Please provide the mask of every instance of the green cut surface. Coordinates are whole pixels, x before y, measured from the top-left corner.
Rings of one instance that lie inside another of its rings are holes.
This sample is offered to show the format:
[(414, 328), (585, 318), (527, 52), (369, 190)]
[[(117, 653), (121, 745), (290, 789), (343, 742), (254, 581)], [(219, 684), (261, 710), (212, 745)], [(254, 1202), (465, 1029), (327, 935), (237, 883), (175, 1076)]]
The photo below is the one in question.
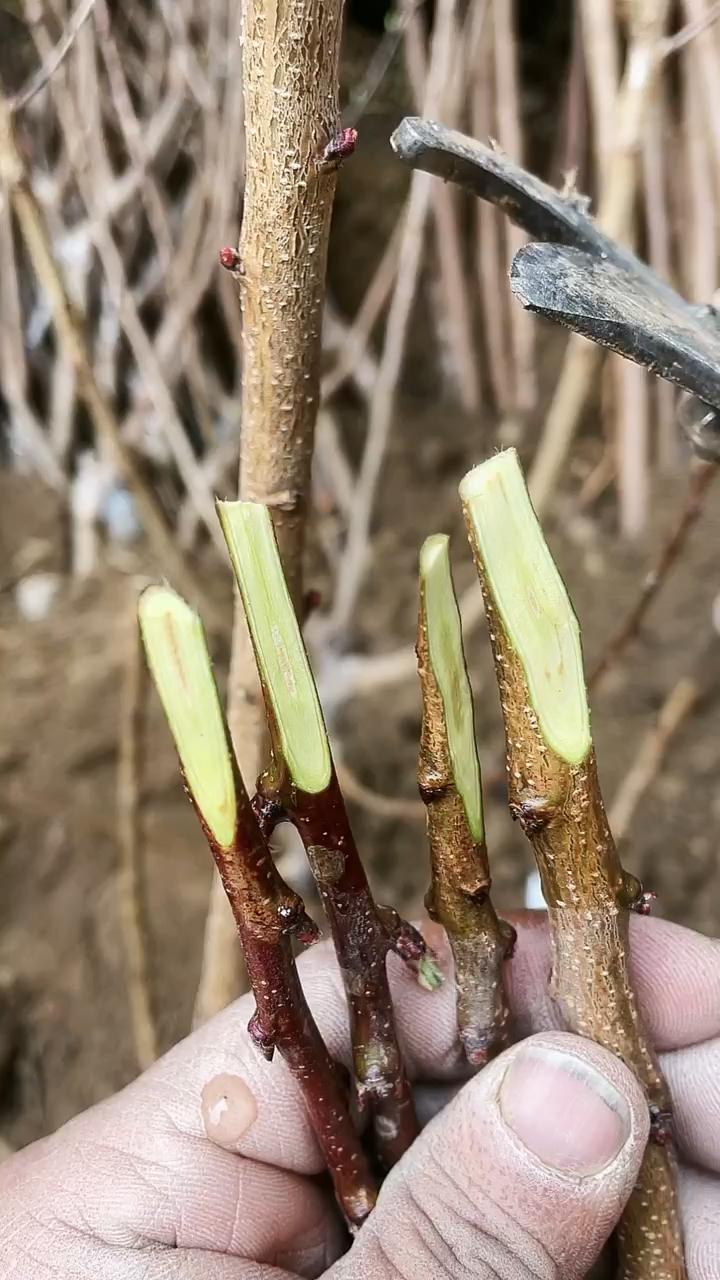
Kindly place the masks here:
[(218, 511), (244, 607), (260, 674), (274, 719), (280, 749), (291, 778), (300, 790), (314, 795), (325, 790), (331, 780), (332, 760), (320, 704), (301, 632), (285, 579), (269, 511), (264, 505), (247, 502), (218, 502)]
[(449, 538), (444, 535), (433, 535), (426, 540), (421, 550), (420, 571), (429, 660), (442, 699), (449, 752), (455, 787), (463, 803), (470, 831), (474, 840), (479, 843), (483, 838), (484, 830), (480, 771), (476, 745), (473, 700), (467, 670), (463, 645), (461, 620), (453, 584), (449, 555)]
[(530, 699), (544, 740), (559, 757), (571, 765), (582, 762), (591, 748), (589, 715), (583, 670), (580, 629), (564, 584), (550, 552), (531, 502), (515, 449), (502, 452), (469, 472), (460, 483), (460, 496), (474, 535), (486, 582), (509, 641), (524, 667)]
[(220, 847), (230, 849), (234, 843), (236, 823), (236, 801), (235, 782), (228, 737), (201, 619), (169, 586), (151, 586), (140, 597), (138, 613), (142, 637), (150, 671), (162, 703), (191, 794), (207, 826)]

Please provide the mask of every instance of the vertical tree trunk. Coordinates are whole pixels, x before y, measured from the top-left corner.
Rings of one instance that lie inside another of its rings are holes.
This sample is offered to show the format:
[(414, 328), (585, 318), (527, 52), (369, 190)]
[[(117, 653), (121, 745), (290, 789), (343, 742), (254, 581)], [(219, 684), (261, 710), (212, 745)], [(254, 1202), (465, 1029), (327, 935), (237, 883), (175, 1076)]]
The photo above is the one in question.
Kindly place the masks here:
[[(246, 181), (237, 273), (243, 314), (243, 404), (241, 434), (240, 497), (270, 506), (287, 580), (297, 609), (302, 600), (302, 563), (315, 421), (318, 407), (322, 316), (329, 231), (337, 168), (323, 156), (339, 130), (338, 69), (343, 0), (244, 0), (243, 66), (246, 126)], [(228, 719), (243, 778), (252, 792), (262, 761), (264, 721), (252, 653), (241, 609), (236, 610), (228, 701)], [(237, 943), (225, 903), (217, 892), (208, 918), (203, 971), (195, 1017), (201, 1022), (226, 1001), (236, 980)]]

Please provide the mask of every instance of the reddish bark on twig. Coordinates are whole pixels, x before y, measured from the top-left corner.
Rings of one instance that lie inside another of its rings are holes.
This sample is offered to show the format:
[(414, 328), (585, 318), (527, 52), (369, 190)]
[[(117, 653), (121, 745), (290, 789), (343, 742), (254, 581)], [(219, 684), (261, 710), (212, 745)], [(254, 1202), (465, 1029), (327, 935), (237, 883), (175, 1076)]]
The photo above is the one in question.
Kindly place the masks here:
[(260, 779), (257, 807), (266, 836), (281, 818), (290, 816), (300, 832), (330, 927), (345, 987), (349, 1007), (355, 1086), (359, 1112), (371, 1118), (381, 1164), (387, 1168), (393, 1167), (418, 1134), (418, 1123), (398, 1044), (386, 965), (389, 952), (394, 950), (428, 987), (437, 986), (440, 979), (422, 936), (392, 909), (376, 905), (354, 840), (335, 770), (327, 788), (319, 794), (306, 793), (294, 786), (277, 754), (275, 766)]
[(377, 1191), (349, 1111), (348, 1093), (339, 1068), (331, 1059), (304, 997), (293, 955), (291, 937), (306, 944), (317, 940), (319, 930), (306, 912), (301, 898), (286, 885), (276, 868), (254, 811), (236, 768), (237, 825), (233, 848), (224, 850), (217, 843), (190, 795), (212, 852), (237, 926), (257, 1007), (247, 1029), (264, 1056), (271, 1060), (276, 1047), (302, 1088), (305, 1103), (334, 1184), (337, 1197), (350, 1226), (358, 1227), (372, 1209)]

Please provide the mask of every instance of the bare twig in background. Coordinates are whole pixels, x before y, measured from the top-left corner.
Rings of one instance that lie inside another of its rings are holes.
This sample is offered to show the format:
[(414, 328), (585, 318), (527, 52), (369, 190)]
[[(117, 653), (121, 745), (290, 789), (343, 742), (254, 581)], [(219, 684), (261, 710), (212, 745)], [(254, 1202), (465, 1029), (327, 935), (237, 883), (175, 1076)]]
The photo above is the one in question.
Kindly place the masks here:
[(37, 276), (42, 285), (51, 308), (59, 339), (74, 365), (80, 394), (85, 402), (99, 436), (111, 452), (118, 470), (133, 491), (141, 519), (163, 566), (191, 596), (203, 600), (209, 617), (218, 625), (217, 611), (185, 562), (158, 509), (155, 495), (134, 458), (123, 442), (119, 426), (110, 407), (98, 388), (87, 347), (86, 340), (54, 257), (49, 236), (40, 207), (34, 195), (14, 139), (11, 120), (4, 100), (0, 95), (0, 175), (10, 194), (10, 199)]
[[(681, 61), (681, 75), (686, 166), (684, 187), (686, 232), (682, 238), (682, 256), (687, 296), (692, 302), (701, 303), (713, 297), (717, 287), (718, 253), (715, 192), (720, 190), (713, 181), (713, 163), (711, 137), (703, 93), (703, 62), (701, 42), (697, 41), (685, 48)], [(715, 88), (714, 111), (720, 110), (720, 83)], [(720, 76), (720, 58), (716, 69)], [(714, 33), (707, 33), (710, 39)]]
[[(323, 323), (323, 350), (329, 354), (338, 351), (348, 354), (348, 344), (352, 345), (354, 354), (349, 373), (350, 378), (361, 396), (367, 401), (371, 399), (377, 377), (377, 361), (367, 345), (360, 340), (356, 342), (351, 336), (351, 327), (344, 322), (334, 308), (332, 303), (328, 297), (325, 307)], [(320, 388), (322, 397), (324, 378)]]
[[(480, 402), (480, 391), (472, 328), (472, 317), (464, 263), (463, 244), (456, 193), (447, 185), (434, 181), (431, 188), (430, 198), (439, 273), (438, 288), (438, 306), (434, 309), (442, 362), (459, 391), (461, 403), (467, 412), (476, 412)], [(410, 0), (404, 11), (404, 44), (406, 64), (414, 102), (418, 110), (424, 110), (427, 91), (427, 72), (423, 21), (416, 3)], [(452, 31), (451, 38), (459, 56), (462, 50), (456, 32)]]
[(611, 359), (614, 366), (617, 400), (616, 423), (617, 473), (620, 532), (627, 538), (636, 538), (645, 530), (650, 499), (649, 484), (650, 411), (648, 374), (643, 367), (613, 354)]
[(91, 14), (96, 0), (79, 0), (77, 7), (70, 17), (60, 39), (46, 58), (41, 66), (23, 90), (9, 101), (8, 106), (11, 113), (22, 110), (46, 85), (55, 74), (70, 50), (79, 32)]
[(711, 10), (717, 10), (717, 4), (708, 9), (707, 0), (684, 0), (684, 12), (693, 30), (693, 42), (684, 52), (684, 62), (696, 70), (701, 92), (705, 119), (706, 145), (712, 156), (715, 184), (715, 202), (720, 196), (720, 51), (717, 45), (716, 32), (707, 28)]
[(606, 445), (599, 461), (589, 473), (583, 482), (573, 502), (573, 509), (581, 511), (593, 505), (604, 492), (614, 479), (616, 474), (616, 461), (614, 450)]
[(614, 4), (611, 0), (579, 0), (578, 8), (584, 51), (591, 110), (597, 181), (601, 191), (606, 180), (613, 153), (615, 118), (615, 102), (620, 76), (620, 54)]
[[(631, 34), (623, 77), (616, 103), (614, 143), (599, 204), (598, 224), (611, 238), (624, 240), (628, 234), (638, 177), (638, 155), (642, 142), (645, 117), (662, 56), (662, 40), (668, 8), (667, 0), (659, 0), (653, 5), (635, 5), (631, 17)], [(528, 480), (533, 502), (539, 514), (546, 510), (587, 400), (602, 354), (596, 346), (578, 335), (571, 335), (562, 368)]]
[[(65, 270), (72, 299), (80, 315), (87, 311), (90, 327), (97, 323), (95, 350), (98, 380), (107, 400), (128, 406), (122, 434), (136, 451), (151, 455), (154, 466), (172, 470), (173, 453), (212, 536), (217, 532), (210, 491), (203, 494), (188, 431), (187, 397), (204, 444), (209, 448), (223, 426), (225, 387), (217, 380), (215, 350), (198, 352), (208, 325), (198, 317), (214, 274), (229, 335), (237, 334), (240, 319), (224, 306), (230, 281), (220, 279), (216, 254), (236, 216), (235, 201), (242, 175), (242, 132), (238, 128), (241, 93), (239, 75), (240, 7), (223, 0), (189, 18), (197, 0), (188, 0), (185, 15), (171, 20), (172, 39), (162, 13), (132, 8), (132, 40), (122, 13), (95, 0), (95, 19), (77, 30), (40, 103), (23, 113), (22, 124), (32, 162), (30, 179), (49, 226), (55, 256)], [(45, 301), (40, 289), (35, 299), (23, 296), (28, 371), (45, 381), (50, 369), (51, 435), (61, 461), (71, 449), (77, 417), (73, 368), (49, 343)], [(56, 57), (55, 30), (74, 31), (80, 10), (69, 11), (67, 0), (53, 0), (49, 13), (35, 0), (27, 0), (26, 15), (43, 66)], [(205, 104), (200, 115), (188, 80), (196, 54), (181, 47), (191, 37), (204, 42), (208, 93), (194, 80)], [(135, 326), (135, 347), (144, 377), (122, 357), (123, 335), (114, 313), (120, 300), (126, 325)], [(29, 389), (12, 403), (16, 431), (33, 418)], [(141, 331), (148, 319), (141, 309), (150, 303), (161, 320), (153, 345)], [(167, 188), (168, 171), (189, 161), (188, 180)], [(109, 278), (96, 271), (95, 242), (99, 245)], [(164, 484), (164, 494), (173, 502), (173, 489)]]
[(145, 1071), (156, 1060), (158, 1048), (150, 994), (149, 968), (146, 944), (147, 931), (143, 893), (142, 780), (148, 681), (137, 618), (137, 601), (133, 592), (132, 605), (128, 622), (128, 638), (123, 687), (121, 692), (117, 794), (120, 865), (118, 876), (118, 906), (126, 961), (128, 998), (134, 1044), (139, 1071)]
[[(522, 164), (524, 157), (520, 111), (520, 100), (516, 62), (517, 52), (513, 26), (513, 0), (494, 0), (492, 29), (495, 82), (497, 132), (498, 140), (505, 151), (516, 163)], [(533, 409), (537, 400), (537, 382), (534, 351), (536, 322), (520, 308), (513, 305), (510, 309), (510, 325), (514, 359), (515, 406), (520, 411), (527, 412)], [(506, 221), (505, 225), (508, 259), (508, 264), (528, 237), (514, 225)]]
[(356, 127), (360, 119), (378, 90), (391, 66), (402, 40), (404, 31), (404, 18), (396, 16), (391, 9), (389, 16), (391, 23), (386, 22), (386, 28), (367, 66), (361, 81), (352, 88), (348, 102), (342, 114), (342, 127)]
[[(670, 122), (665, 99), (663, 78), (658, 77), (647, 114), (643, 152), (644, 203), (647, 228), (648, 261), (658, 276), (669, 283), (673, 281), (671, 221), (669, 207), (669, 176), (671, 169), (666, 157)], [(675, 390), (671, 384), (661, 379), (654, 379), (654, 390), (657, 448), (658, 462), (661, 470), (671, 473), (677, 470), (680, 454), (675, 408)]]
[(355, 366), (365, 357), (372, 330), (384, 306), (392, 291), (397, 271), (407, 209), (405, 205), (392, 232), (380, 261), (369, 284), (355, 318), (348, 327), (339, 346), (336, 362), (321, 380), (321, 397), (324, 401), (335, 394), (352, 373)]
[(686, 0), (685, 8), (688, 15), (692, 14), (685, 26), (672, 36), (667, 38), (664, 44), (664, 56), (669, 56), (684, 48), (687, 43), (694, 40), (720, 19), (720, 3), (716, 1), (707, 9), (705, 0)]
[(236, 923), (230, 910), (220, 876), (215, 869), (212, 878), (207, 915), (205, 924), (200, 976), (193, 1011), (193, 1028), (202, 1026), (208, 1019), (231, 1003), (247, 986), (247, 973), (239, 941)]
[[(615, 393), (616, 409), (614, 431), (617, 465), (620, 529), (627, 536), (637, 536), (645, 527), (649, 495), (648, 468), (649, 409), (647, 376), (644, 370), (630, 364), (621, 357), (611, 356), (610, 361)], [(617, 28), (614, 5), (606, 0), (587, 0), (581, 7), (588, 79), (592, 102), (592, 118), (597, 178), (601, 193), (605, 192), (612, 165), (620, 68), (619, 63), (619, 32)], [(631, 225), (627, 229), (629, 242), (635, 241)]]
[(617, 843), (627, 836), (636, 810), (644, 794), (657, 776), (666, 750), (672, 737), (684, 720), (693, 709), (698, 699), (699, 689), (695, 680), (683, 677), (673, 688), (663, 704), (656, 722), (642, 740), (636, 758), (624, 777), (609, 809), (608, 821)]
[(637, 634), (650, 606), (663, 585), (671, 569), (681, 555), (689, 533), (702, 513), (707, 492), (718, 472), (718, 464), (711, 462), (696, 463), (692, 473), (685, 502), (678, 518), (664, 542), (655, 566), (645, 578), (637, 601), (605, 647), (600, 657), (589, 673), (587, 680), (588, 689), (594, 688), (603, 676)]
[(385, 796), (363, 785), (351, 769), (341, 762), (336, 762), (337, 778), (346, 800), (359, 806), (374, 816), (391, 820), (406, 820), (425, 823), (425, 807), (421, 801), (393, 796)]
[[(512, 367), (508, 342), (510, 294), (502, 253), (502, 213), (492, 204), (483, 200), (476, 202), (475, 265), (481, 303), (489, 379), (496, 409), (505, 415), (514, 403)], [(471, 118), (474, 135), (480, 139), (489, 138), (496, 130), (493, 109), (494, 66), (492, 56), (492, 8), (474, 6), (475, 23), (472, 38), (473, 59), (476, 69), (471, 91)]]
[[(417, 172), (412, 175), (408, 208), (404, 223), (398, 271), (387, 323), (375, 390), (370, 409), (367, 435), (345, 547), (338, 571), (336, 595), (328, 622), (331, 633), (341, 633), (349, 623), (362, 583), (367, 565), (371, 521), (376, 491), (390, 432), (398, 382), (404, 358), (409, 320), (417, 289), (426, 220), (431, 201), (432, 179), (425, 173)], [(435, 114), (442, 101), (444, 89), (450, 72), (453, 47), (455, 0), (442, 0), (437, 9), (425, 90), (424, 108), (427, 113)]]
[(63, 493), (67, 486), (66, 474), (28, 401), (28, 371), (23, 339), (22, 309), (20, 299), (20, 286), (13, 234), (10, 201), (0, 198), (0, 302), (3, 318), (0, 327), (0, 371), (3, 393), (7, 401), (10, 414), (11, 434), (10, 442), (13, 453), (22, 455), (26, 465), (32, 465), (51, 489)]
[(561, 113), (561, 124), (558, 132), (554, 159), (550, 172), (550, 178), (557, 187), (570, 180), (576, 189), (585, 190), (587, 186), (588, 153), (587, 140), (588, 133), (587, 84), (587, 73), (582, 34), (582, 24), (580, 12), (576, 9), (573, 20), (572, 44)]
[(329, 493), (332, 504), (345, 518), (351, 509), (354, 492), (354, 476), (341, 442), (338, 424), (334, 415), (329, 408), (321, 408), (318, 415), (316, 430), (316, 449), (313, 461), (314, 470), (319, 474), (319, 481)]

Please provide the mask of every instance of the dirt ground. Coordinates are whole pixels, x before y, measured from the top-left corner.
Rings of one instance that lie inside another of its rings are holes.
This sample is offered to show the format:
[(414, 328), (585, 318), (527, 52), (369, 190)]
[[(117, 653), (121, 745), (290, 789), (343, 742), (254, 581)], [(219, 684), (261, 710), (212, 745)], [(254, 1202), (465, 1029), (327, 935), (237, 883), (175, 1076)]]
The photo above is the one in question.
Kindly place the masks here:
[[(35, 624), (21, 620), (8, 579), (30, 539), (38, 539), (39, 568), (64, 568), (66, 531), (58, 506), (36, 482), (0, 471), (0, 657), (0, 1132), (13, 1146), (23, 1145), (122, 1085), (135, 1075), (116, 902), (118, 852), (115, 804), (119, 704), (133, 576), (154, 571), (141, 550), (112, 556), (102, 579), (77, 590), (66, 578), (48, 619)], [(672, 685), (685, 674), (700, 680), (701, 699), (670, 744), (659, 774), (639, 805), (623, 852), (628, 867), (659, 893), (658, 912), (709, 933), (720, 931), (720, 701), (720, 636), (713, 639), (710, 608), (720, 589), (720, 487), (710, 493), (704, 515), (641, 635), (593, 698), (594, 725), (603, 790), (610, 801)], [(466, 419), (441, 391), (423, 294), (378, 504), (373, 571), (358, 611), (353, 646), (377, 653), (414, 641), (417, 551), (427, 533), (443, 529), (453, 535), (456, 576), (461, 589), (473, 580), (455, 489), (462, 473), (499, 443), (492, 418)], [(153, 999), (164, 1048), (187, 1032), (198, 975), (211, 860), (182, 790), (169, 738), (152, 701), (145, 790), (145, 826)], [(616, 534), (614, 499), (606, 496), (581, 517), (567, 517), (567, 499), (597, 457), (597, 440), (581, 439), (547, 528), (578, 612), (590, 664), (633, 599), (665, 529), (682, 503), (687, 469), (654, 481), (652, 525), (638, 545), (621, 544)], [(352, 314), (402, 196), (405, 179), (386, 154), (392, 116), (379, 109), (366, 118), (362, 143), (340, 191), (331, 267), (334, 296), (344, 312)], [(364, 784), (386, 795), (413, 798), (420, 718), (418, 688), (412, 680), (350, 702), (339, 726), (347, 764)], [(408, 911), (418, 910), (427, 877), (424, 831), (418, 820), (383, 819), (351, 806), (359, 841), (379, 894)], [(531, 856), (496, 784), (487, 795), (488, 832), (498, 906), (519, 906)], [(488, 775), (502, 764), (502, 738), (486, 635), (480, 629), (469, 644), (482, 760)], [(359, 413), (350, 393), (340, 404), (350, 451), (357, 450)], [(383, 197), (371, 206), (355, 197), (372, 171)], [(546, 334), (543, 366), (556, 366), (561, 340)], [(309, 586), (324, 577), (318, 552), (311, 552)], [(228, 581), (221, 568), (208, 568), (229, 601)], [(529, 458), (534, 431), (532, 423), (519, 447)]]

